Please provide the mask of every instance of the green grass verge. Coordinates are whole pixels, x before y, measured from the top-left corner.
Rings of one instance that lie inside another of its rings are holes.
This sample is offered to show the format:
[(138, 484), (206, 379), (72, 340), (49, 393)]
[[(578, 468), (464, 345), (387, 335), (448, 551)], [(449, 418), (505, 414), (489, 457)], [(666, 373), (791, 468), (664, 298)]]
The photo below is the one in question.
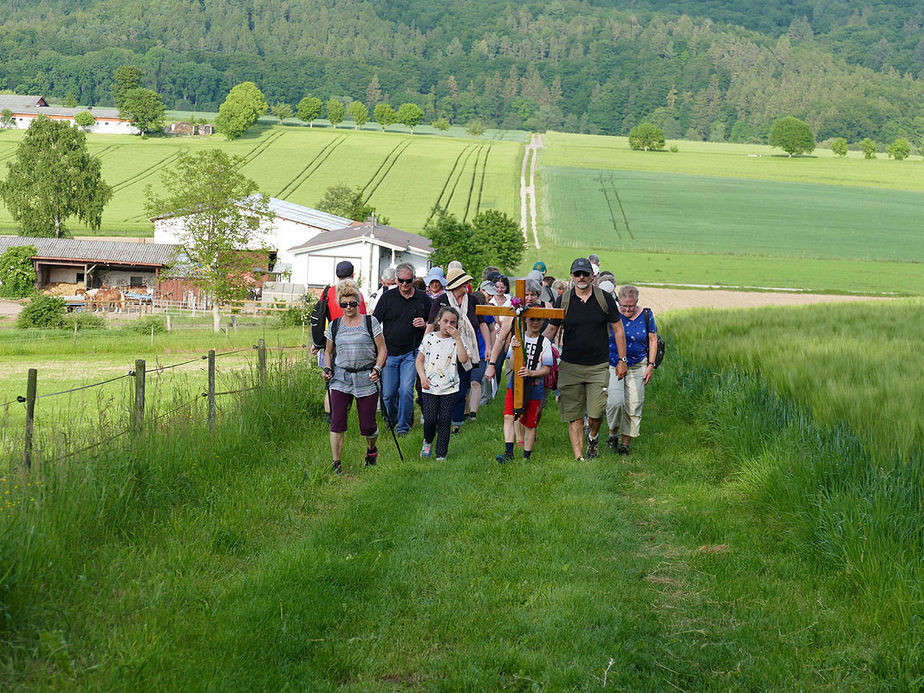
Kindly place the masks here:
[[(84, 688), (391, 690), (398, 688), (497, 690), (669, 689), (916, 689), (924, 682), (921, 617), (920, 454), (901, 463), (878, 456), (842, 422), (822, 423), (811, 416), (805, 389), (780, 397), (733, 341), (743, 323), (734, 315), (725, 333), (716, 315), (714, 337), (690, 334), (701, 316), (666, 316), (662, 322), (673, 349), (649, 388), (642, 435), (628, 460), (610, 454), (578, 466), (570, 458), (565, 427), (547, 410), (534, 461), (496, 465), (502, 430), (496, 403), (453, 439), (446, 463), (418, 459), (419, 427), (402, 441), (408, 461), (398, 462), (389, 440), (382, 440), (380, 467), (363, 470), (359, 436), (348, 436), (343, 478), (326, 474), (329, 452), (319, 413), (320, 385), (316, 375), (297, 368), (271, 376), (270, 387), (227, 409), (214, 436), (197, 426), (165, 425), (145, 445), (109, 450), (96, 459), (2, 479), (20, 503), (0, 517), (0, 679), (10, 688)], [(762, 349), (774, 350), (803, 325), (800, 315), (759, 310), (751, 322), (775, 335)], [(814, 308), (837, 342), (853, 338), (855, 323), (839, 332), (842, 314)], [(853, 307), (867, 327), (907, 317), (902, 307), (873, 316)], [(728, 362), (721, 368), (699, 355), (727, 342)], [(820, 368), (828, 356), (809, 350), (805, 359)], [(882, 380), (885, 369), (869, 369), (869, 381)]]

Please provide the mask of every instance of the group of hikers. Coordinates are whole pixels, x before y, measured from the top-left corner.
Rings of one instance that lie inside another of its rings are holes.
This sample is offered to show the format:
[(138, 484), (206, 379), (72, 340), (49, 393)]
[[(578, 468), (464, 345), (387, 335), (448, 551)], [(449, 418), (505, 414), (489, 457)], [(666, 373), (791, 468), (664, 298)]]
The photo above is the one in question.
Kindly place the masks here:
[[(452, 436), (476, 416), (479, 408), (504, 390), (504, 450), (495, 458), (500, 463), (514, 459), (516, 447), (522, 447), (522, 458), (531, 458), (545, 402), (554, 396), (562, 421), (568, 423), (571, 448), (576, 461), (599, 456), (599, 433), (605, 418), (608, 429), (607, 448), (629, 456), (633, 439), (639, 436), (645, 389), (657, 364), (659, 341), (652, 311), (639, 305), (637, 288), (628, 284), (617, 289), (614, 274), (600, 270), (600, 257), (592, 255), (573, 260), (567, 280), (553, 278), (540, 260), (526, 276), (524, 296), (511, 295), (511, 280), (495, 267), (484, 268), (480, 284), (455, 261), (444, 270), (434, 266), (425, 277), (417, 277), (413, 265), (405, 263), (383, 271), (380, 285), (366, 302), (354, 278), (353, 264), (344, 260), (336, 266), (337, 283), (324, 289), (312, 316), (313, 341), (327, 390), (324, 404), (330, 424), (331, 469), (339, 474), (350, 406), (355, 399), (360, 431), (366, 442), (365, 466), (377, 464), (378, 409), (397, 438), (407, 435), (415, 423), (415, 402), (420, 405), (424, 436), (420, 456), (445, 460)], [(523, 406), (515, 407), (516, 379), (522, 380)], [(516, 352), (522, 355), (520, 368), (512, 373)], [(506, 371), (506, 388), (498, 386)]]

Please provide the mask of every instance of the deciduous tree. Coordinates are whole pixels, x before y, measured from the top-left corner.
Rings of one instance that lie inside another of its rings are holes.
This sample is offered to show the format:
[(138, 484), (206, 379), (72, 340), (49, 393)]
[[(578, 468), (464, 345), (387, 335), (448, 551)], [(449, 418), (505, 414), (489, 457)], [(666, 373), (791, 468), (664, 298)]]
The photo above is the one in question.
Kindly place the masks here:
[(381, 103), (375, 106), (373, 114), (374, 114), (375, 121), (381, 125), (383, 131), (390, 125), (394, 124), (397, 119), (397, 113), (388, 103)]
[(865, 159), (876, 159), (877, 144), (874, 141), (867, 137), (862, 140), (859, 144), (859, 148), (863, 153)]
[(435, 215), (425, 229), (433, 248), (431, 259), (434, 265), (444, 265), (453, 260), (459, 260), (469, 273), (476, 277), (487, 264), (497, 266), (503, 271), (512, 271), (519, 263), (525, 251), (525, 242), (518, 223), (507, 215), (496, 210), (488, 210), (478, 215), (469, 223), (460, 221), (453, 215), (435, 209)]
[(397, 121), (408, 127), (412, 135), (414, 129), (423, 117), (423, 111), (416, 103), (404, 103), (399, 108), (397, 114)]
[(839, 157), (846, 157), (848, 150), (848, 144), (845, 138), (838, 138), (833, 141), (831, 145), (831, 149), (834, 154)]
[(32, 294), (35, 290), (36, 275), (33, 258), (38, 252), (35, 246), (27, 245), (10, 247), (4, 253), (0, 254), (0, 296), (8, 298), (21, 298)]
[(362, 188), (351, 188), (342, 182), (328, 187), (323, 198), (316, 204), (316, 208), (322, 211), (358, 221), (363, 221), (376, 213), (377, 220), (383, 224), (389, 224), (388, 219), (378, 214), (375, 208), (364, 201)]
[(631, 129), (628, 138), (630, 148), (634, 150), (641, 150), (646, 151), (663, 149), (665, 142), (664, 134), (660, 127), (649, 122), (644, 122)]
[(779, 147), (791, 157), (814, 151), (816, 143), (814, 133), (806, 122), (792, 116), (786, 116), (775, 121), (769, 133), (769, 144), (773, 147)]
[(13, 123), (13, 116), (12, 111), (8, 108), (4, 108), (0, 113), (0, 127), (4, 128), (11, 127)]
[(64, 225), (69, 217), (75, 215), (94, 230), (99, 230), (103, 209), (112, 196), (112, 189), (102, 180), (100, 160), (88, 153), (85, 133), (64, 121), (53, 121), (41, 115), (32, 123), (18, 147), (13, 161), (8, 163), (8, 176), (0, 184), (0, 195), (24, 235), (63, 237), (69, 236)]
[(238, 138), (262, 116), (267, 112), (268, 107), (263, 94), (253, 82), (248, 81), (239, 84), (232, 88), (227, 97), (219, 108), (219, 114), (215, 122), (216, 131), (225, 135), (229, 140)]
[(304, 97), (299, 103), (297, 109), (297, 117), (304, 122), (308, 122), (310, 127), (313, 127), (313, 121), (319, 117), (323, 108), (323, 104), (320, 98), (309, 96)]
[(124, 65), (117, 68), (113, 74), (113, 83), (110, 88), (116, 107), (120, 109), (123, 95), (128, 91), (142, 86), (143, 73), (139, 67), (132, 65)]
[(288, 103), (278, 102), (272, 106), (271, 111), (272, 115), (278, 119), (281, 125), (285, 119), (292, 118), (293, 112), (292, 108)]
[(345, 112), (344, 104), (338, 100), (334, 99), (330, 99), (326, 105), (326, 110), (327, 118), (334, 128), (344, 120)]
[(361, 128), (368, 120), (369, 113), (367, 108), (361, 101), (355, 100), (348, 105), (348, 111), (354, 122), (356, 129)]
[(441, 116), (434, 120), (431, 124), (434, 129), (445, 132), (449, 129), (450, 125), (449, 121), (445, 117)]
[(122, 93), (119, 109), (120, 117), (127, 119), (138, 129), (142, 135), (149, 132), (162, 130), (164, 126), (166, 107), (160, 95), (155, 91), (137, 86)]
[(164, 195), (156, 195), (148, 185), (146, 209), (151, 216), (174, 215), (184, 217), (179, 238), (193, 263), (192, 274), (195, 282), (221, 301), (246, 294), (247, 277), (253, 264), (253, 257), (244, 250), (254, 250), (261, 224), (274, 218), (268, 206), (268, 197), (259, 194), (257, 184), (240, 173), (244, 158), (216, 149), (193, 153), (181, 151), (175, 164), (161, 174)]
[(887, 148), (887, 152), (890, 157), (898, 161), (908, 158), (911, 152), (911, 146), (909, 141), (905, 138), (896, 138)]
[(469, 134), (474, 137), (480, 137), (485, 131), (485, 127), (483, 122), (477, 119), (471, 121), (467, 124), (466, 129)]
[(81, 111), (75, 115), (74, 119), (78, 126), (85, 130), (87, 130), (95, 124), (96, 120), (94, 116), (88, 111)]

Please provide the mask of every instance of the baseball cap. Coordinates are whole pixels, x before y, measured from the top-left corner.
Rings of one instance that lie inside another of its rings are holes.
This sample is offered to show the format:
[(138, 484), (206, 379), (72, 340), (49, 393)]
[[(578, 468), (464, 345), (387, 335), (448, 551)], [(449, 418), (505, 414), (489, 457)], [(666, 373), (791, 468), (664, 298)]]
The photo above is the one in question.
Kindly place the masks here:
[(573, 274), (576, 272), (581, 271), (585, 272), (591, 275), (594, 273), (593, 268), (590, 262), (587, 258), (581, 257), (574, 260), (571, 266), (570, 272)]
[(345, 260), (340, 262), (336, 266), (336, 276), (341, 279), (349, 277), (353, 275), (354, 271), (354, 267), (352, 263)]
[(489, 295), (493, 296), (497, 294), (497, 290), (495, 284), (489, 280), (485, 280), (480, 286), (479, 289), (483, 291)]
[(533, 270), (537, 270), (544, 274), (547, 272), (547, 268), (544, 262), (540, 261), (539, 261), (534, 264)]

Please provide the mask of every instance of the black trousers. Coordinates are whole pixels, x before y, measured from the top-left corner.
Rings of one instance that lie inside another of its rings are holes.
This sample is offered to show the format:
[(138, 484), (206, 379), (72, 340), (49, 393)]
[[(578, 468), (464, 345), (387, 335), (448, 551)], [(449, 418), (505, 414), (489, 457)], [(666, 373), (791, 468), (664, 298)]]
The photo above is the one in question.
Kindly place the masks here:
[(436, 457), (447, 457), (452, 421), (452, 409), (457, 393), (451, 393), (443, 395), (432, 395), (424, 391), (422, 395), (422, 408), (424, 419), (424, 442), (432, 443), (436, 436)]

